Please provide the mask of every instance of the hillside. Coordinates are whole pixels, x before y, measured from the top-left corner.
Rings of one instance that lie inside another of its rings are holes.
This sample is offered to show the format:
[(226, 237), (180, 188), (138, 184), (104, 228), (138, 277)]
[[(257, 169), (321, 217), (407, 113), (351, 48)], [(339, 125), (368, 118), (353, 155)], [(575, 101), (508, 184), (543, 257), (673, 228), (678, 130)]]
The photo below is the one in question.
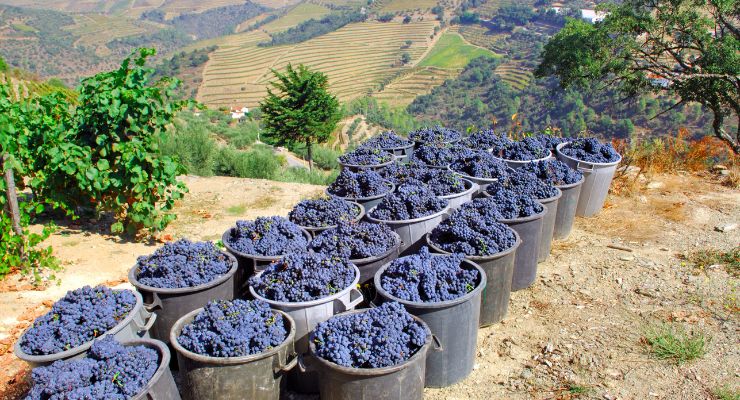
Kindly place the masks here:
[[(425, 389), (426, 399), (648, 399), (709, 399), (714, 391), (737, 384), (735, 367), (740, 364), (740, 354), (737, 349), (738, 313), (736, 293), (737, 267), (704, 264), (698, 268), (686, 255), (709, 249), (729, 250), (740, 243), (740, 230), (716, 232), (714, 226), (735, 222), (740, 214), (740, 192), (721, 186), (707, 173), (699, 175), (654, 175), (637, 179), (637, 190), (632, 196), (612, 194), (599, 217), (578, 220), (570, 239), (555, 244), (551, 257), (539, 267), (538, 281), (529, 289), (513, 293), (508, 316), (503, 323), (479, 331), (475, 370), (469, 378), (446, 389)], [(27, 370), (6, 348), (34, 316), (43, 313), (51, 302), (69, 289), (86, 284), (121, 284), (138, 255), (150, 253), (159, 244), (128, 242), (104, 233), (103, 223), (87, 219), (77, 223), (64, 223), (50, 241), (67, 270), (60, 275), (62, 285), (32, 291), (27, 283), (8, 280), (0, 292), (0, 304), (4, 311), (0, 324), (1, 357), (0, 398), (15, 400), (25, 381)], [(236, 219), (247, 219), (262, 215), (285, 215), (294, 203), (321, 192), (322, 187), (233, 178), (200, 178), (183, 177), (192, 191), (177, 206), (178, 219), (159, 238), (166, 240), (183, 237), (215, 241)], [(642, 338), (648, 329), (666, 322), (707, 336), (707, 355), (681, 367), (652, 356)]]

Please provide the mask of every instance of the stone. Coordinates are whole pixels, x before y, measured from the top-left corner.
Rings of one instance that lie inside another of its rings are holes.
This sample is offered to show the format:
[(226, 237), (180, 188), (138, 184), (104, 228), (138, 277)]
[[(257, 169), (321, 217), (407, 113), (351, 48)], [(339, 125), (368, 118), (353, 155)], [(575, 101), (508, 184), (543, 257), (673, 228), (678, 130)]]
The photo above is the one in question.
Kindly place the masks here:
[(659, 189), (664, 187), (666, 185), (662, 182), (658, 181), (652, 181), (647, 184), (647, 189)]
[(738, 228), (738, 223), (726, 223), (728, 224), (724, 224), (720, 225), (714, 227), (715, 231), (722, 232), (724, 233), (727, 232), (734, 230)]
[(531, 379), (534, 375), (531, 369), (527, 368), (524, 368), (521, 373), (520, 376), (521, 378), (526, 380)]
[(636, 258), (632, 255), (623, 255), (618, 258), (622, 261), (632, 261)]

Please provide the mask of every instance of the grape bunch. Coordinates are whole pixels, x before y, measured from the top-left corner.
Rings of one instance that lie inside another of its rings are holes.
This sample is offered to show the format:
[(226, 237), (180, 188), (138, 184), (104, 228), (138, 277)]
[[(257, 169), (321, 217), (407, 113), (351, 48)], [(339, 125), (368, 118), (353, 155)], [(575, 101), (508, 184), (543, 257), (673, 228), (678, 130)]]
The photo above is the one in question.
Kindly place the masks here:
[(619, 160), (620, 156), (612, 146), (610, 143), (603, 144), (594, 138), (580, 138), (572, 141), (562, 147), (560, 151), (564, 154), (575, 159), (582, 161), (596, 163), (610, 163)]
[(413, 145), (413, 142), (398, 135), (393, 131), (386, 131), (367, 140), (360, 146), (364, 147), (382, 149), (388, 150), (391, 149), (395, 149), (407, 147)]
[(158, 351), (144, 346), (125, 346), (119, 343), (111, 336), (107, 336), (94, 342), (86, 358), (65, 361), (59, 360), (48, 366), (34, 368), (32, 372), (33, 384), (25, 399), (30, 400), (125, 400), (134, 397), (144, 389), (157, 371), (160, 361)]
[(491, 256), (511, 248), (516, 242), (514, 231), (509, 227), (499, 222), (490, 214), (480, 215), (477, 211), (463, 208), (457, 210), (447, 219), (431, 231), (430, 238), (435, 245), (446, 252), (455, 253), (460, 253), (470, 256)]
[(304, 227), (319, 228), (337, 225), (339, 222), (355, 220), (361, 212), (356, 205), (337, 198), (322, 198), (320, 199), (314, 199), (304, 200), (298, 203), (289, 213), (288, 217), (290, 221)]
[(175, 242), (167, 243), (148, 256), (140, 256), (137, 261), (136, 278), (141, 284), (158, 288), (181, 288), (192, 287), (208, 283), (225, 274), (231, 269), (230, 259), (211, 242), (192, 242), (186, 239), (182, 239)]
[[(487, 186), (486, 190), (490, 197), (488, 200), (492, 201), (487, 206), (492, 207), (491, 213), (493, 212), (497, 220), (522, 218), (538, 214), (544, 210), (543, 206), (530, 195), (519, 193), (508, 188), (499, 182), (495, 182)], [(465, 207), (469, 203), (462, 206)]]
[(104, 334), (126, 318), (136, 305), (137, 300), (133, 292), (129, 290), (112, 290), (102, 285), (94, 287), (87, 286), (67, 292), (65, 296), (52, 305), (51, 310), (46, 314), (37, 318), (20, 339), (20, 347), (27, 355), (44, 355), (55, 354), (79, 346)]
[(382, 274), (380, 279), (382, 288), (390, 294), (402, 300), (427, 303), (454, 300), (474, 290), (481, 278), (478, 270), (473, 268), (463, 268), (462, 262), (464, 258), (464, 254), (438, 255), (431, 255), (427, 247), (423, 247), (419, 253), (394, 260)]
[(238, 299), (232, 301), (222, 300), (211, 301), (195, 317), (191, 323), (185, 325), (177, 339), (178, 343), (188, 350), (197, 354), (213, 357), (239, 357), (261, 353), (282, 344), (288, 335), (282, 315), (273, 311), (266, 302), (259, 300), (250, 301)]
[(387, 225), (367, 222), (340, 222), (337, 227), (324, 231), (315, 237), (309, 244), (309, 248), (315, 252), (325, 254), (334, 257), (340, 257), (355, 260), (378, 256), (386, 252), (396, 245), (396, 237), (393, 232)]
[(451, 146), (441, 143), (427, 143), (429, 144), (424, 144), (414, 150), (413, 159), (417, 160), (429, 166), (440, 167), (445, 167), (453, 161), (453, 151), (451, 150)]
[(369, 169), (365, 169), (355, 172), (353, 172), (348, 169), (343, 169), (333, 183), (328, 187), (327, 191), (332, 195), (345, 198), (356, 199), (378, 196), (391, 190), (390, 182), (384, 180), (378, 172)]
[(298, 251), (305, 251), (308, 242), (301, 228), (297, 225), (283, 217), (277, 216), (270, 217), (259, 217), (253, 221), (237, 221), (235, 229), (230, 230), (225, 242), (233, 249), (242, 253), (263, 256), (278, 256)]
[(574, 139), (570, 138), (562, 137), (541, 133), (534, 136), (541, 144), (544, 147), (554, 152), (557, 146), (562, 143), (572, 140)]
[(583, 178), (583, 174), (579, 171), (571, 168), (566, 164), (558, 160), (549, 159), (526, 164), (520, 168), (521, 171), (533, 173), (541, 180), (551, 185), (560, 186), (573, 184), (578, 182)]
[(398, 187), (397, 191), (386, 196), (382, 200), (370, 213), (370, 216), (378, 220), (393, 221), (406, 220), (424, 217), (441, 211), (450, 203), (445, 199), (440, 199), (430, 190), (423, 186), (411, 184), (404, 184)]
[(449, 143), (457, 141), (462, 138), (462, 134), (458, 131), (437, 125), (433, 127), (426, 127), (409, 133), (409, 138), (417, 142), (430, 143)]
[(487, 179), (502, 178), (506, 176), (508, 167), (505, 162), (495, 157), (491, 154), (485, 151), (471, 151), (466, 157), (462, 157), (451, 163), (450, 167), (453, 171), (474, 177)]
[(330, 256), (324, 254), (305, 252), (290, 253), (268, 267), (262, 274), (250, 278), (250, 284), (259, 295), (270, 300), (284, 302), (303, 302), (323, 298), (337, 293), (349, 287), (354, 281), (356, 277), (356, 271), (346, 258)]
[(547, 199), (559, 195), (559, 190), (552, 185), (541, 180), (533, 173), (519, 169), (510, 172), (506, 178), (498, 182), (487, 187), (486, 191), (490, 194), (496, 191), (502, 186), (518, 194), (523, 195), (530, 196), (536, 199), (541, 200)]
[(338, 157), (340, 162), (346, 165), (372, 166), (389, 162), (393, 159), (393, 155), (387, 152), (377, 148), (367, 147), (360, 147), (355, 150)]
[(414, 182), (416, 183), (421, 182), (429, 169), (426, 165), (417, 160), (413, 160), (407, 164), (396, 162), (390, 164), (385, 168), (379, 171), (380, 175), (384, 178), (398, 186), (404, 183), (410, 182)]
[(520, 141), (512, 141), (502, 149), (500, 154), (502, 158), (509, 160), (524, 161), (540, 159), (550, 156), (550, 152), (536, 137), (527, 137)]
[(502, 149), (512, 142), (509, 138), (504, 135), (498, 135), (491, 129), (484, 129), (473, 133), (463, 139), (462, 144), (467, 147), (473, 149), (492, 149), (494, 154), (499, 154)]
[(466, 186), (465, 181), (458, 175), (448, 170), (434, 169), (429, 169), (421, 181), (437, 196), (443, 196), (461, 193), (468, 189)]
[(428, 333), (425, 328), (411, 316), (399, 302), (387, 302), (380, 306), (349, 315), (338, 315), (318, 324), (311, 338), (316, 347), (316, 355), (324, 359), (346, 367), (357, 368), (382, 368), (399, 364), (409, 359), (426, 343)]

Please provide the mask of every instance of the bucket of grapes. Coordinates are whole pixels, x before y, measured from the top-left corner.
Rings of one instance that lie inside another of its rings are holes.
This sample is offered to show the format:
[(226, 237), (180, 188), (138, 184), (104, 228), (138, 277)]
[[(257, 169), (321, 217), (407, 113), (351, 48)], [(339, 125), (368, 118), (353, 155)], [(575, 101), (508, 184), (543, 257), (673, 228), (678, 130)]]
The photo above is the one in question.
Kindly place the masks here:
[(482, 298), (479, 323), (481, 327), (489, 326), (502, 320), (507, 314), (516, 253), (521, 241), (516, 231), (504, 224), (498, 222), (490, 215), (482, 215), (475, 209), (475, 201), (463, 205), (426, 236), (426, 242), (436, 253), (449, 254), (460, 253), (464, 254), (466, 259), (478, 264), (485, 272), (487, 279), (487, 283), (482, 294)]
[(467, 179), (468, 179), (478, 184), (482, 190), (489, 184), (497, 181), (507, 175), (510, 170), (504, 161), (495, 157), (486, 151), (480, 150), (475, 150), (462, 154), (451, 163), (449, 169)]
[(409, 132), (409, 139), (414, 141), (417, 147), (429, 144), (450, 144), (458, 142), (462, 139), (462, 133), (456, 130), (437, 125), (433, 127), (426, 127), (415, 131)]
[(56, 362), (50, 365), (33, 368), (31, 389), (26, 396), (25, 400), (66, 399), (122, 399), (143, 400), (148, 399), (179, 400), (180, 396), (169, 367), (171, 355), (167, 345), (160, 341), (149, 339), (136, 339), (119, 343), (110, 335), (94, 341), (84, 358), (72, 359)]
[(291, 317), (282, 311), (271, 309), (267, 303), (259, 300), (243, 300), (237, 299), (232, 301), (220, 300), (210, 302), (204, 307), (190, 312), (175, 323), (170, 334), (170, 341), (177, 354), (182, 395), (186, 399), (231, 399), (246, 398), (254, 400), (279, 400), (285, 374), (297, 364), (297, 357), (294, 351), (295, 325)]
[(545, 146), (537, 137), (528, 137), (518, 141), (510, 141), (497, 152), (492, 153), (496, 156), (504, 160), (509, 167), (513, 169), (518, 169), (530, 163), (542, 161), (549, 159), (553, 157), (552, 151)]
[(429, 189), (421, 184), (407, 183), (399, 186), (397, 191), (385, 197), (379, 205), (368, 211), (367, 219), (373, 222), (386, 224), (399, 235), (403, 243), (400, 249), (401, 253), (405, 251), (413, 252), (417, 249), (425, 234), (432, 230), (435, 226), (441, 222), (444, 215), (449, 208), (449, 201), (438, 197)]
[(374, 277), (377, 295), (373, 303), (382, 304), (388, 301), (400, 302), (409, 313), (418, 317), (426, 323), (438, 342), (440, 350), (428, 353), (425, 375), (425, 386), (430, 387), (446, 387), (462, 380), (472, 372), (475, 359), (482, 293), (487, 281), (486, 274), (480, 266), (464, 258), (463, 254), (445, 255), (431, 255), (427, 247), (423, 247), (418, 254), (402, 257), (382, 267)]
[(386, 131), (369, 139), (362, 143), (361, 147), (376, 148), (393, 154), (397, 162), (408, 162), (411, 160), (413, 149), (415, 143), (396, 134), (392, 131)]
[(211, 299), (232, 300), (235, 296), (235, 278), (238, 267), (236, 258), (232, 255), (220, 250), (211, 242), (194, 242), (184, 239), (167, 243), (150, 255), (139, 257), (136, 265), (129, 270), (128, 278), (130, 282), (144, 298), (144, 306), (148, 311), (156, 313), (157, 317), (151, 328), (151, 336), (168, 344), (171, 329), (175, 322), (184, 315), (202, 306)]
[(353, 221), (356, 222), (361, 220), (365, 213), (363, 207), (358, 203), (336, 198), (321, 198), (317, 199), (310, 199), (301, 201), (289, 212), (288, 219), (310, 233), (314, 237), (320, 233), (328, 229), (334, 228), (341, 222)]
[(123, 341), (149, 337), (149, 330), (156, 319), (155, 315), (149, 314), (144, 308), (142, 297), (139, 293), (125, 289), (118, 290), (100, 286), (94, 287), (86, 286), (75, 290), (67, 292), (65, 296), (53, 304), (49, 312), (37, 318), (23, 333), (15, 345), (14, 354), (32, 367), (49, 365), (58, 360), (76, 359), (85, 357), (95, 339), (105, 336), (114, 336), (118, 341)]
[(362, 170), (354, 172), (344, 168), (334, 182), (327, 187), (326, 192), (329, 196), (335, 197), (361, 204), (366, 211), (378, 204), (387, 195), (393, 192), (395, 187), (391, 182), (385, 179), (377, 172), (373, 170)]
[(338, 162), (343, 169), (348, 169), (352, 171), (356, 171), (364, 169), (379, 170), (394, 162), (395, 157), (392, 153), (376, 148), (362, 146), (339, 157)]
[[(427, 355), (432, 343), (432, 333), (424, 321), (408, 313), (400, 303), (388, 302), (376, 308), (345, 312), (319, 324), (311, 336), (310, 349), (319, 378), (319, 391), (322, 399), (423, 399)], [(386, 340), (375, 340), (381, 336)]]

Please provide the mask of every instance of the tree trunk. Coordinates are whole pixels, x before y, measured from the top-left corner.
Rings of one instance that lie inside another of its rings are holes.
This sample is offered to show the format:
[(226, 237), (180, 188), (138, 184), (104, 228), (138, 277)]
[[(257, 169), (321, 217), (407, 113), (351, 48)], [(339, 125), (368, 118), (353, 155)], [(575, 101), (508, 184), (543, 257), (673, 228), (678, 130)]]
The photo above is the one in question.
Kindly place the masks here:
[(740, 114), (738, 114), (738, 126), (737, 130), (736, 137), (734, 138), (724, 130), (723, 123), (724, 125), (724, 116), (720, 108), (712, 108), (713, 113), (714, 115), (713, 124), (712, 124), (715, 136), (724, 141), (733, 151), (735, 155), (740, 155)]
[[(8, 167), (4, 172), (4, 178), (6, 185), (6, 191), (7, 205), (13, 225), (13, 229), (16, 235), (23, 236), (23, 231), (20, 222), (20, 214), (17, 197), (13, 172), (12, 168)], [(0, 169), (4, 169), (6, 163), (9, 158), (9, 154), (3, 154), (0, 164)], [(20, 250), (23, 254), (23, 249)]]
[(309, 165), (309, 171), (312, 171), (313, 166), (312, 153), (312, 144), (310, 140), (308, 140), (306, 141), (307, 151), (307, 157)]

